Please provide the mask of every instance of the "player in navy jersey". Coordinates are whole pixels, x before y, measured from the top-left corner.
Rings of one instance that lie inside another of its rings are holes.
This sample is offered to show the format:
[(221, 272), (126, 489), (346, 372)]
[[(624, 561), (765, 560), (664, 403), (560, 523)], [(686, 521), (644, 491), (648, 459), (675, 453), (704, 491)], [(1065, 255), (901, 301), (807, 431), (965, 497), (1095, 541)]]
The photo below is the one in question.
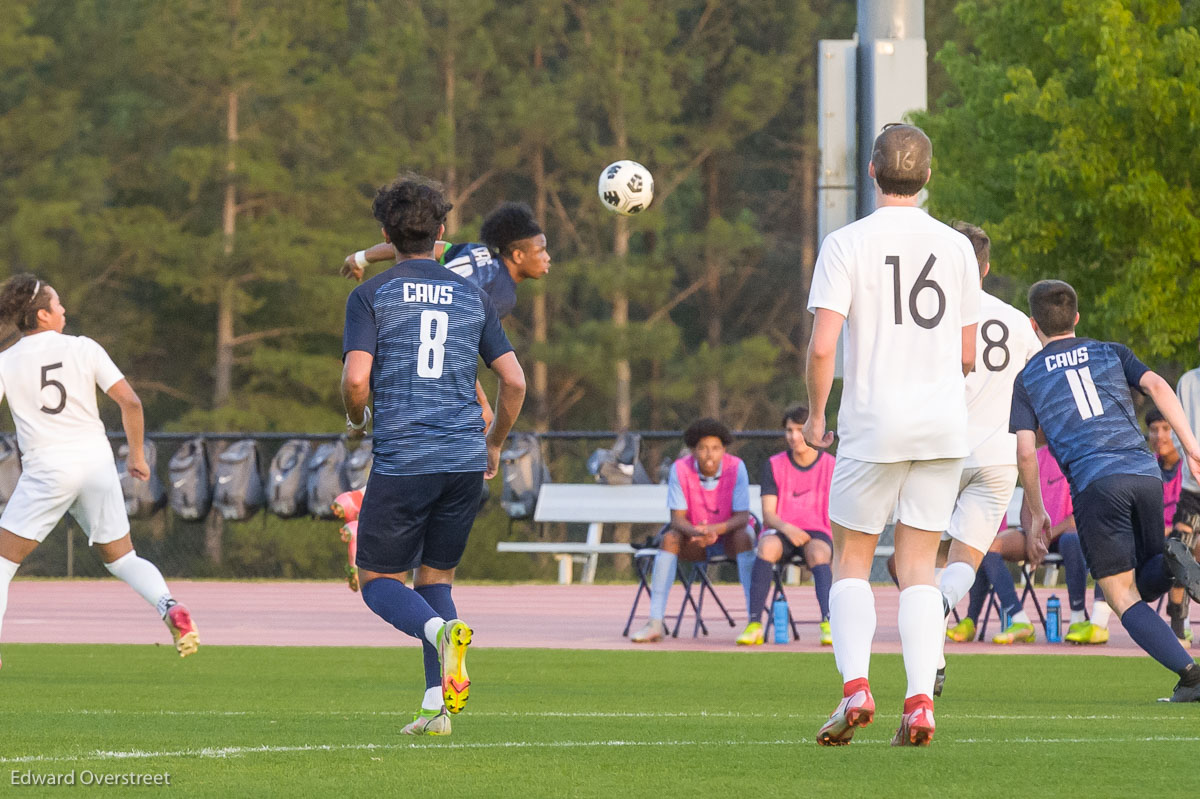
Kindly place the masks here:
[(1158, 464), (1147, 448), (1134, 413), (1130, 387), (1149, 395), (1178, 436), (1191, 469), (1200, 468), (1200, 446), (1188, 426), (1182, 406), (1167, 382), (1150, 370), (1124, 345), (1075, 337), (1079, 317), (1077, 297), (1071, 285), (1059, 280), (1042, 280), (1030, 288), (1029, 298), (1034, 328), (1044, 346), (1019, 375), (1014, 386), (1010, 430), (1017, 435), (1018, 466), (1031, 514), (1030, 533), (1038, 538), (1034, 560), (1045, 553), (1045, 534), (1049, 521), (1041, 493), (1034, 432), (1041, 427), (1051, 451), (1070, 483), (1080, 541), (1087, 565), (1128, 633), (1145, 651), (1180, 677), (1170, 701), (1200, 701), (1200, 670), (1163, 619), (1146, 603), (1169, 590), (1172, 575), (1195, 597), (1200, 596), (1200, 566), (1181, 542), (1169, 539), (1164, 552), (1162, 483)]
[[(431, 256), (450, 207), (436, 186), (417, 179), (401, 179), (379, 190), (372, 209), (397, 253), (395, 265), (356, 288), (347, 301), (342, 392), (350, 435), (360, 435), (372, 417), (367, 398), (374, 394), (373, 465), (359, 514), (356, 559), (364, 601), (381, 618), (424, 643), (426, 690), (421, 710), (404, 734), (449, 734), (449, 714), (461, 711), (470, 688), (464, 658), (473, 632), (457, 617), (450, 588), (479, 505), (483, 479), (496, 475), (501, 447), (519, 413), (525, 390), (524, 376), (489, 297), (477, 285), (442, 266)], [(479, 425), (481, 409), (475, 394), (478, 358), (496, 373), (500, 383), (496, 416), (485, 436)], [(404, 585), (404, 574), (413, 570), (415, 590)]]
[[(489, 295), (500, 319), (508, 317), (516, 306), (516, 285), (527, 279), (538, 280), (549, 272), (551, 259), (547, 247), (547, 239), (528, 204), (509, 202), (500, 205), (485, 218), (479, 234), (484, 243), (465, 243), (453, 244), (439, 240), (435, 245), (434, 256), (447, 268), (476, 284)], [(366, 267), (372, 262), (393, 262), (397, 254), (391, 242), (386, 241), (347, 256), (341, 268), (342, 276), (362, 281)], [(490, 423), (492, 410), (482, 389), (477, 383), (476, 389), (485, 423)]]

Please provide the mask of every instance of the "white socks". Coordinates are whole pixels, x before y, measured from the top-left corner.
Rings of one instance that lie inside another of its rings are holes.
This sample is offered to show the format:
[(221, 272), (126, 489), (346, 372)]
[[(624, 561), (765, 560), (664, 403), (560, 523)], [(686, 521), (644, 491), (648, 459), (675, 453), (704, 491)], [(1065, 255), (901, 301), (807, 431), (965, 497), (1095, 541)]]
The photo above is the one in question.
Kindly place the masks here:
[(953, 609), (969, 591), (976, 578), (976, 572), (968, 563), (960, 562), (955, 562), (947, 565), (941, 575), (939, 587), (950, 608)]
[(1072, 625), (1086, 621), (1086, 616), (1083, 610), (1076, 611), (1072, 610), (1070, 615), (1069, 624)]
[(424, 695), (422, 703), (422, 709), (432, 711), (440, 711), (444, 704), (444, 699), (441, 686), (435, 686), (427, 689)]
[(938, 588), (930, 585), (914, 585), (901, 592), (899, 600), (898, 625), (908, 683), (906, 698), (921, 694), (932, 698), (936, 673), (942, 653), (942, 642), (945, 638), (942, 593)]
[(133, 550), (125, 555), (110, 563), (105, 564), (106, 569), (116, 577), (124, 581), (157, 610), (161, 615), (165, 614), (167, 605), (172, 596), (159, 570), (150, 562), (137, 556)]
[(20, 565), (4, 558), (0, 558), (0, 629), (2, 629), (3, 618), (6, 610), (8, 597), (9, 586)]
[(872, 641), (876, 626), (875, 598), (870, 583), (861, 579), (846, 578), (834, 582), (829, 593), (830, 625), (836, 664), (844, 682), (868, 678)]
[(1010, 618), (1010, 624), (1014, 623), (1027, 624), (1031, 625), (1032, 623), (1025, 611), (1021, 610), (1014, 614)]
[(436, 648), (438, 645), (438, 637), (446, 621), (439, 617), (433, 617), (424, 624), (424, 636), (429, 643)]
[(1102, 627), (1107, 628), (1112, 614), (1112, 610), (1106, 601), (1098, 600), (1094, 602), (1091, 617), (1091, 624)]
[(662, 621), (665, 616), (668, 596), (676, 577), (678, 559), (676, 555), (664, 550), (659, 550), (655, 556), (651, 578), (650, 606), (649, 615), (650, 619)]

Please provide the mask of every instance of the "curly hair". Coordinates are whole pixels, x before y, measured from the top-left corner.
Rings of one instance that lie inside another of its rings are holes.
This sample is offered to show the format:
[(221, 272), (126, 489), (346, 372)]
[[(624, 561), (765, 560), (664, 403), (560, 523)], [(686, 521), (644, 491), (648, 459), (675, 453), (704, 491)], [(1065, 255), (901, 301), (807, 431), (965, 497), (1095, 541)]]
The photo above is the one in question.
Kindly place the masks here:
[(428, 253), (433, 250), (439, 231), (453, 205), (445, 199), (440, 185), (415, 175), (406, 174), (378, 190), (372, 206), (373, 214), (387, 233), (398, 254), (409, 255)]
[(38, 325), (37, 314), (39, 310), (50, 310), (50, 299), (49, 284), (32, 274), (24, 273), (13, 276), (0, 287), (0, 319), (15, 325), (20, 332), (25, 333), (36, 329)]
[(481, 240), (491, 250), (503, 256), (511, 254), (516, 242), (541, 235), (543, 231), (537, 222), (530, 207), (524, 203), (508, 202), (497, 207), (483, 222), (480, 233)]
[(725, 447), (733, 442), (733, 436), (728, 427), (716, 419), (710, 418), (702, 418), (692, 423), (684, 432), (684, 441), (689, 449), (694, 449), (703, 438), (713, 436), (719, 438)]

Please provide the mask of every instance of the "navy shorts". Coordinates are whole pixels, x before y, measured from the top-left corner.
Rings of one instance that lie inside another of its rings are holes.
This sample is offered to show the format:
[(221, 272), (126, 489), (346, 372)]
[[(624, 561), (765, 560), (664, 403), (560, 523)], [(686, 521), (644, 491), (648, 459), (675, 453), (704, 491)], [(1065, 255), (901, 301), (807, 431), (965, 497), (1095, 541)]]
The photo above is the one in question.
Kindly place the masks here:
[[(775, 531), (772, 533), (777, 536), (782, 546), (782, 553), (779, 563), (789, 563), (796, 554), (803, 556), (804, 546), (796, 546), (785, 534)], [(822, 541), (829, 545), (832, 551), (832, 542), (831, 537), (822, 531), (806, 531), (813, 541)]]
[(1163, 485), (1161, 479), (1149, 476), (1116, 474), (1099, 478), (1074, 498), (1074, 513), (1081, 545), (1086, 562), (1094, 578), (1099, 579), (1137, 569), (1164, 550), (1163, 509)]
[(405, 476), (389, 476), (372, 471), (368, 480), (358, 520), (356, 565), (365, 570), (386, 574), (410, 571), (421, 565), (443, 570), (456, 567), (461, 559), (480, 504), (483, 481), (482, 472), (439, 473)]

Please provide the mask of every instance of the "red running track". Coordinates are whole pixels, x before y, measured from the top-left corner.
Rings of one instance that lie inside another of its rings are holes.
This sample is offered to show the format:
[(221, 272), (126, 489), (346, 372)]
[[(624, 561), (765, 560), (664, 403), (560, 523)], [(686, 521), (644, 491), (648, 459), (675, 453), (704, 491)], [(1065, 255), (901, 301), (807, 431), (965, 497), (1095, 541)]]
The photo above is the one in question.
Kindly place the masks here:
[[(189, 607), (198, 625), (203, 645), (352, 646), (416, 645), (416, 641), (391, 628), (367, 609), (358, 595), (339, 582), (219, 582), (171, 580), (174, 596)], [(635, 591), (633, 585), (461, 585), (453, 590), (459, 613), (476, 631), (475, 642), (482, 646), (590, 649), (618, 649), (635, 646), (621, 635)], [(4, 643), (43, 643), (170, 644), (169, 635), (151, 607), (118, 580), (17, 580), (12, 583), (2, 637)], [(679, 638), (648, 646), (679, 651), (731, 651), (745, 621), (742, 592), (738, 585), (718, 585), (717, 591), (738, 625), (731, 628), (714, 608), (705, 607), (710, 636), (693, 638), (691, 616), (686, 617)], [(949, 652), (1141, 655), (1115, 618), (1108, 645), (1083, 647), (1061, 644), (999, 646), (988, 643), (948, 644)], [(801, 640), (786, 645), (745, 648), (751, 651), (818, 651), (818, 610), (811, 586), (789, 588), (788, 596), (801, 628)], [(899, 652), (896, 588), (876, 585), (878, 625), (875, 652)], [(683, 592), (676, 584), (667, 610), (677, 612)], [(643, 622), (647, 602), (643, 596), (634, 630)], [(1043, 605), (1052, 590), (1038, 589)], [(1000, 625), (993, 617), (988, 632), (998, 631)]]

